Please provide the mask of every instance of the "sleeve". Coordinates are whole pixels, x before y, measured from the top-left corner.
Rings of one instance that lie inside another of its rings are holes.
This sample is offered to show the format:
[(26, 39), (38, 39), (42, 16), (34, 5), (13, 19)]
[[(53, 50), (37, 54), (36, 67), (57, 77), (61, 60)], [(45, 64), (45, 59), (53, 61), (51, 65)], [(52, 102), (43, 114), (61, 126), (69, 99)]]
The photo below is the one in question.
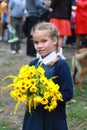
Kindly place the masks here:
[(48, 10), (48, 8), (39, 0), (34, 0), (35, 6), (39, 9)]
[(68, 65), (66, 62), (64, 62), (60, 65), (59, 70), (59, 71), (57, 75), (58, 75), (58, 83), (60, 86), (60, 92), (62, 93), (63, 99), (65, 102), (70, 100), (71, 98), (72, 100), (73, 94), (73, 85), (72, 78), (69, 66)]

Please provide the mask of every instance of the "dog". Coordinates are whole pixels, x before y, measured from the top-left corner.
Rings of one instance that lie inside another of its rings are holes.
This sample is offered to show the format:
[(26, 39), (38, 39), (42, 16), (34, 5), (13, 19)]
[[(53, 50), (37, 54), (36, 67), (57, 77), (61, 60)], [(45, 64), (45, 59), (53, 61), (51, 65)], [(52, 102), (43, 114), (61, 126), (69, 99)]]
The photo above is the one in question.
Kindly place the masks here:
[(79, 90), (83, 90), (82, 85), (82, 83), (84, 79), (87, 74), (87, 48), (81, 48), (83, 49), (79, 49), (72, 58), (72, 76), (74, 84), (77, 84)]

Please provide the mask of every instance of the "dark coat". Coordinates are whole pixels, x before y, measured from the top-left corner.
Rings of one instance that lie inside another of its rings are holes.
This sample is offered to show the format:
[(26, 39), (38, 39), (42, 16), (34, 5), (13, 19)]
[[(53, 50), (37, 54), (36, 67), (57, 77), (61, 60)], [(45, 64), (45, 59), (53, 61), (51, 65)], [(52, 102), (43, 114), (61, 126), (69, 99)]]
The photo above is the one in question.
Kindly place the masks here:
[(54, 18), (63, 19), (70, 19), (71, 14), (71, 10), (72, 0), (52, 0), (51, 7), (53, 10), (51, 13), (50, 18)]
[[(56, 83), (60, 85), (60, 90), (63, 96), (64, 101), (63, 102), (59, 102), (59, 104), (57, 108), (51, 112), (49, 112), (46, 110), (44, 110), (42, 106), (38, 106), (34, 114), (32, 115), (31, 115), (27, 112), (25, 112), (25, 115), (23, 125), (23, 129), (21, 130), (68, 130), (66, 120), (66, 101), (68, 101), (72, 98), (73, 94), (73, 86), (71, 77), (70, 70), (67, 64), (64, 60), (60, 60), (58, 61), (54, 64), (55, 65), (49, 67), (43, 64), (44, 65), (42, 65), (45, 70), (46, 70), (45, 75), (49, 78), (54, 77), (52, 76), (57, 76), (57, 78), (53, 81)], [(38, 62), (38, 60), (34, 60), (30, 65), (34, 65), (37, 66)]]

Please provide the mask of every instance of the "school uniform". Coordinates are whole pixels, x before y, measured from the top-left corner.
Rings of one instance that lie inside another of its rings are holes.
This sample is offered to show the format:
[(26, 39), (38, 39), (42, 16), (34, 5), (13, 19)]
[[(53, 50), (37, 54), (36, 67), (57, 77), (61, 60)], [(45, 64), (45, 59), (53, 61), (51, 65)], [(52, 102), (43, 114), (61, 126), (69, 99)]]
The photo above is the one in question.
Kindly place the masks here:
[(45, 70), (45, 76), (49, 78), (54, 77), (52, 76), (56, 76), (58, 77), (54, 79), (54, 82), (60, 85), (60, 92), (62, 93), (64, 102), (58, 102), (58, 107), (52, 111), (50, 112), (47, 111), (49, 110), (44, 110), (43, 106), (38, 106), (35, 111), (32, 115), (28, 113), (28, 111), (25, 112), (24, 120), (23, 125), (23, 126), (22, 130), (68, 130), (66, 120), (66, 102), (70, 100), (72, 98), (73, 94), (73, 85), (71, 76), (69, 67), (68, 67), (67, 63), (63, 60), (58, 58), (58, 60), (52, 64), (51, 64), (54, 59), (58, 57), (57, 56), (55, 52), (53, 52), (45, 58), (43, 60), (40, 56), (40, 59), (36, 59), (31, 62), (30, 61), (30, 65), (35, 65), (37, 68), (40, 61), (44, 62), (43, 63), (42, 66)]

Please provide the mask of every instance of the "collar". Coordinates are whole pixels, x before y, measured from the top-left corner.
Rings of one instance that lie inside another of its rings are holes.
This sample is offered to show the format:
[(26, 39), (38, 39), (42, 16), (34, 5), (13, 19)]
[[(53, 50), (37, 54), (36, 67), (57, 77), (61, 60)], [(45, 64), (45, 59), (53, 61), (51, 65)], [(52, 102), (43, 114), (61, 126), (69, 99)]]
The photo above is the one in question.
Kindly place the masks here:
[(42, 59), (42, 57), (40, 57), (39, 62), (43, 62), (45, 65), (49, 63), (54, 60), (57, 56), (56, 52), (53, 52), (47, 56), (46, 57)]

